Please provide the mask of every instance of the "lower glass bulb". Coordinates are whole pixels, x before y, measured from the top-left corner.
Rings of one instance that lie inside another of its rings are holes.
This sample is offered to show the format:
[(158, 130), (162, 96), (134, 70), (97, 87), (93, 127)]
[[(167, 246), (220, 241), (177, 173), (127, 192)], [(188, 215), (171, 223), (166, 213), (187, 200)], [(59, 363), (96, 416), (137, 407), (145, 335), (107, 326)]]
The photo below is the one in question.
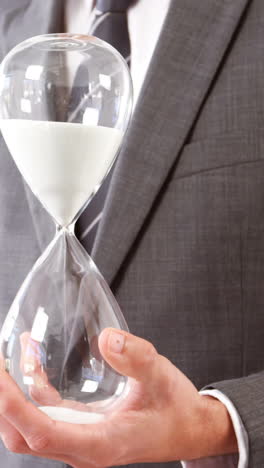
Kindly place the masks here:
[(21, 287), (9, 311), (0, 335), (1, 363), (30, 400), (53, 419), (76, 423), (94, 423), (103, 419), (127, 392), (127, 379), (110, 367), (102, 357), (98, 345), (98, 338), (103, 328), (110, 327), (127, 330), (127, 325), (117, 303), (108, 286), (91, 259), (73, 234), (66, 229), (61, 229), (43, 254), (36, 263)]

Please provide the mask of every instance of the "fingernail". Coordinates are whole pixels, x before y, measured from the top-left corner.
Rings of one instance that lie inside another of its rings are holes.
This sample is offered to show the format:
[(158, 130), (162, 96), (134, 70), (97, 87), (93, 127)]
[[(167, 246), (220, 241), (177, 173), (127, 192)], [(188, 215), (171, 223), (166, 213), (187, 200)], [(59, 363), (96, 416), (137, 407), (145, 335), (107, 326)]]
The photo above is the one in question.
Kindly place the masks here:
[(111, 331), (110, 334), (108, 341), (108, 346), (110, 351), (114, 353), (122, 353), (124, 347), (125, 341), (125, 336), (122, 334), (115, 332)]

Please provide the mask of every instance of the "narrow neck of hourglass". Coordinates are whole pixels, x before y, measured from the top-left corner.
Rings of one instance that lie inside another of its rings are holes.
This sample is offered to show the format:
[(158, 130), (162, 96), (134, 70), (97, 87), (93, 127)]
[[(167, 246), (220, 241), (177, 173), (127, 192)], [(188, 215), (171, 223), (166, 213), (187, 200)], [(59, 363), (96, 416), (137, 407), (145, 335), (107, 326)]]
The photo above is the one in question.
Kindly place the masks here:
[(73, 222), (66, 226), (63, 226), (57, 223), (55, 223), (56, 229), (56, 234), (58, 234), (64, 231), (66, 231), (71, 234), (75, 235), (75, 229), (76, 221), (73, 221)]

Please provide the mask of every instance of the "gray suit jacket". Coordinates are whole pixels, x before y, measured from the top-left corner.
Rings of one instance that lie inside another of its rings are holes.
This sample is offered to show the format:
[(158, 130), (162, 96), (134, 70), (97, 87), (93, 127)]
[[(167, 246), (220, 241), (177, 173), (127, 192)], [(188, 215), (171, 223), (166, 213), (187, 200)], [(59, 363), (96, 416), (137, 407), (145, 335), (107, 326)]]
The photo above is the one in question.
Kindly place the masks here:
[[(264, 86), (264, 1), (259, 0), (172, 0), (170, 8), (134, 116), (115, 170), (105, 212), (96, 241), (93, 256), (102, 273), (112, 286), (132, 332), (149, 340), (200, 388), (212, 382), (232, 399), (239, 411), (249, 435), (250, 445), (250, 468), (264, 467), (264, 312)], [(0, 235), (0, 312), (3, 319), (18, 288), (34, 262), (53, 235), (52, 223), (38, 202), (25, 186), (2, 140), (0, 144), (0, 206), (1, 212)], [(62, 30), (63, 0), (0, 0), (0, 59), (15, 44), (32, 35)], [(61, 463), (10, 454), (1, 448), (0, 459), (4, 468), (62, 467)]]

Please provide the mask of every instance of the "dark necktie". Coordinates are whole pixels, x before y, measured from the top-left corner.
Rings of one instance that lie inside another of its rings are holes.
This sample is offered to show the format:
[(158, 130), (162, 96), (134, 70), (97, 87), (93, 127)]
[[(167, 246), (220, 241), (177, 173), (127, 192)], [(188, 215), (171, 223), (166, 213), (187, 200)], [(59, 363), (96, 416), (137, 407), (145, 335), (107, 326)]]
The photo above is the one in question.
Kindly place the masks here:
[[(130, 45), (127, 18), (127, 10), (136, 0), (97, 0), (95, 6), (95, 15), (89, 33), (109, 43), (119, 51), (130, 65)], [(76, 234), (88, 253), (91, 253), (99, 223), (102, 216), (105, 199), (107, 194), (111, 178), (111, 171), (96, 194), (86, 208), (79, 219), (76, 224)]]

